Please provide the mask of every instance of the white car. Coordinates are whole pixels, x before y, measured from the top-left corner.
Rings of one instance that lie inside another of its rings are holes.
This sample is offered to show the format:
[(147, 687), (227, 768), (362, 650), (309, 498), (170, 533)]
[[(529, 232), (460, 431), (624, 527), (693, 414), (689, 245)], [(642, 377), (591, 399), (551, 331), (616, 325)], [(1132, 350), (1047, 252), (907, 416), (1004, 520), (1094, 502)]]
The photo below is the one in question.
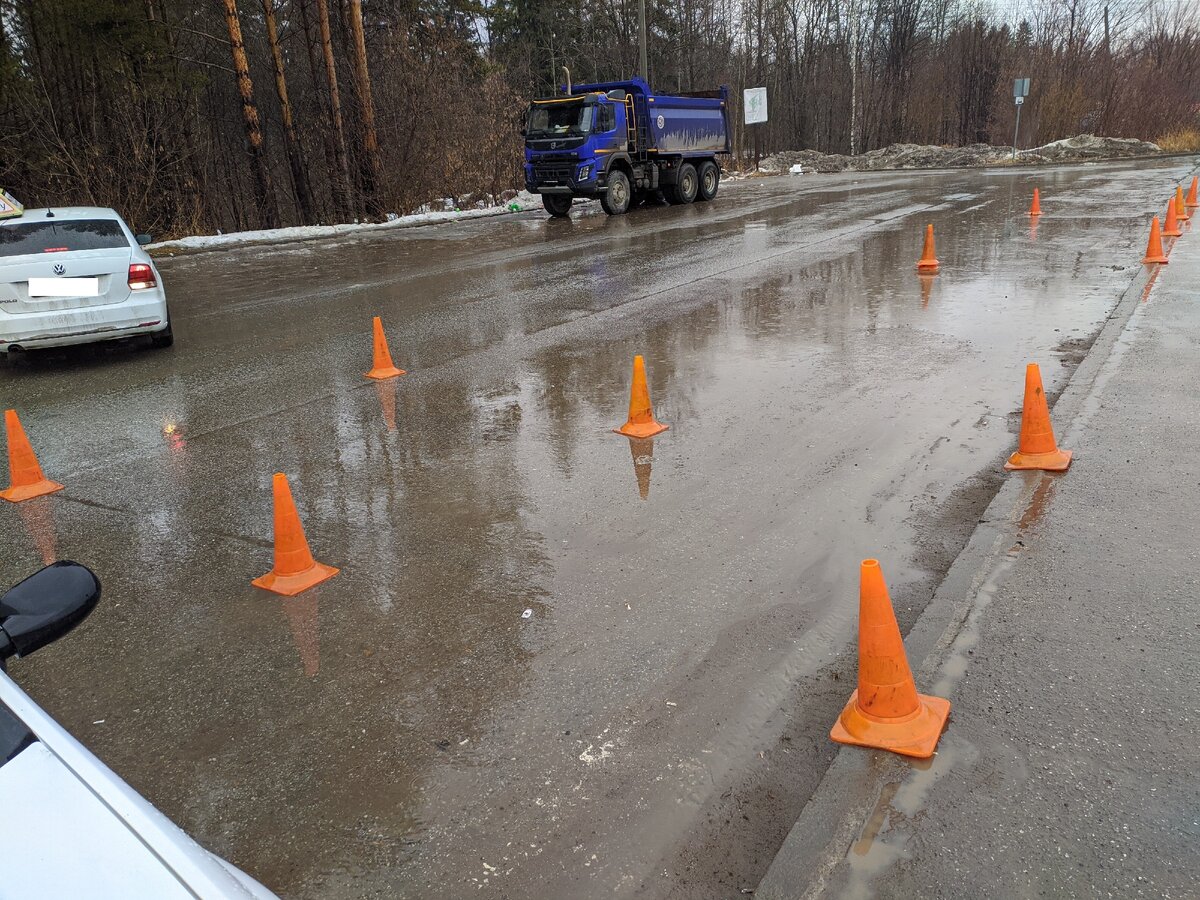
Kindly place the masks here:
[(100, 597), (100, 583), (86, 566), (59, 561), (23, 581), (0, 597), (0, 809), (0, 846), (4, 852), (0, 871), (0, 898), (43, 898), (47, 900), (130, 900), (134, 898), (228, 900), (278, 900), (273, 893), (231, 864), (204, 849), (117, 776), (45, 712), (4, 673), (5, 658), (25, 656), (66, 633), (88, 615)]
[(93, 206), (26, 210), (19, 216), (0, 220), (0, 353), (12, 354), (22, 350), (80, 344), (146, 335), (159, 347), (171, 346), (173, 337), (164, 288), (151, 258), (139, 245), (150, 242), (149, 235), (135, 237), (116, 211)]

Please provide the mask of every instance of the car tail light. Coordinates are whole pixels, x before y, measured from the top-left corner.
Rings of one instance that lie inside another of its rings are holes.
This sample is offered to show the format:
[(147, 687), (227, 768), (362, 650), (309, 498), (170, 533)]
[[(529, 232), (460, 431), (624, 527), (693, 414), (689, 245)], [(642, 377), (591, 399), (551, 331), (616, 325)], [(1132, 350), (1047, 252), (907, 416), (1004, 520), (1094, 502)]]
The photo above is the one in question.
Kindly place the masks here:
[(157, 286), (155, 274), (150, 265), (137, 263), (129, 265), (128, 278), (128, 285), (131, 290), (141, 290), (153, 288)]

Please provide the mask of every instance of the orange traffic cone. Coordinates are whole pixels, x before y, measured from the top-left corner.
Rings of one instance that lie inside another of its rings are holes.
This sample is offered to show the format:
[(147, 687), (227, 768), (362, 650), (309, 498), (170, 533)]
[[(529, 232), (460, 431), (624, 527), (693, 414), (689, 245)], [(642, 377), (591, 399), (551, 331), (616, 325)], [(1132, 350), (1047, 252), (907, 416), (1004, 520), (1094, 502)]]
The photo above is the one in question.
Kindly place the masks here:
[(10, 487), (0, 492), (0, 496), (11, 502), (19, 502), (61, 490), (65, 486), (47, 479), (44, 475), (15, 410), (9, 409), (5, 413), (10, 479)]
[(917, 265), (918, 270), (935, 271), (939, 268), (939, 262), (935, 255), (935, 247), (933, 225), (928, 224), (926, 230), (922, 255)]
[(1036, 217), (1041, 215), (1040, 198), (1039, 188), (1035, 188), (1031, 207), (1029, 215)]
[(657, 422), (654, 418), (649, 394), (643, 356), (637, 355), (634, 359), (628, 421), (614, 432), (633, 438), (648, 438), (667, 430), (669, 426)]
[(841, 743), (887, 750), (912, 757), (925, 758), (932, 756), (950, 711), (950, 702), (942, 698), (918, 694), (879, 562), (868, 558), (861, 563), (860, 577), (858, 686), (830, 731), (831, 739)]
[(1162, 237), (1180, 237), (1183, 233), (1177, 217), (1177, 204), (1173, 197), (1168, 202), (1165, 224), (1161, 232)]
[(339, 569), (317, 563), (311, 555), (286, 477), (283, 473), (275, 473), (273, 481), (274, 518), (274, 567), (270, 572), (252, 581), (252, 585), (286, 596), (293, 596), (337, 574)]
[(1005, 466), (1005, 470), (1030, 470), (1065, 471), (1071, 462), (1072, 452), (1058, 449), (1054, 436), (1038, 365), (1030, 362), (1027, 367), (1021, 430), (1018, 451), (1011, 455)]
[(1176, 216), (1182, 222), (1187, 221), (1191, 218), (1187, 210), (1182, 186), (1177, 185), (1176, 189), (1175, 198)]
[(1198, 200), (1198, 183), (1200, 183), (1200, 177), (1194, 176), (1191, 183), (1189, 191), (1186, 198), (1185, 205), (1188, 208), (1193, 208), (1200, 207), (1200, 200)]
[(1165, 264), (1169, 261), (1163, 251), (1159, 221), (1156, 215), (1153, 219), (1146, 254), (1143, 260), (1143, 264)]
[(373, 320), (373, 367), (365, 376), (377, 380), (382, 380), (400, 376), (407, 373), (394, 365), (388, 348), (382, 326), (380, 317), (376, 316)]

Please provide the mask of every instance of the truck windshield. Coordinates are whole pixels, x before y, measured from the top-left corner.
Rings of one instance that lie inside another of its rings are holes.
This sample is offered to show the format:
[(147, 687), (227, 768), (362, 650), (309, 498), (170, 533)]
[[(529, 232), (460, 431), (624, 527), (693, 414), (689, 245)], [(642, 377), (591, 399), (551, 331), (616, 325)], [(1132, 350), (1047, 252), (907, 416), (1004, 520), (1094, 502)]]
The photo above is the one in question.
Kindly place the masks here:
[(535, 104), (530, 108), (527, 132), (527, 137), (551, 137), (567, 135), (584, 135), (591, 132), (594, 118), (595, 106), (586, 105), (581, 101), (574, 102)]

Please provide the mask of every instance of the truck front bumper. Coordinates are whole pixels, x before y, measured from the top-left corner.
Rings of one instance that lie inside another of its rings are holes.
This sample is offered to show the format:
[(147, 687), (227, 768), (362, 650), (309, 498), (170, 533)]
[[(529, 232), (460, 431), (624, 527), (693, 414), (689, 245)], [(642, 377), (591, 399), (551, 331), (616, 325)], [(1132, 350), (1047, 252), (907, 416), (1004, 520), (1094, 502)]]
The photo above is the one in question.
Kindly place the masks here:
[[(600, 169), (600, 161), (584, 159), (573, 159), (569, 161), (559, 160), (543, 164), (527, 164), (525, 168), (526, 187), (530, 192), (551, 195), (583, 197), (595, 197), (605, 193), (606, 189), (602, 184), (603, 175)], [(587, 178), (579, 178), (585, 169)]]

